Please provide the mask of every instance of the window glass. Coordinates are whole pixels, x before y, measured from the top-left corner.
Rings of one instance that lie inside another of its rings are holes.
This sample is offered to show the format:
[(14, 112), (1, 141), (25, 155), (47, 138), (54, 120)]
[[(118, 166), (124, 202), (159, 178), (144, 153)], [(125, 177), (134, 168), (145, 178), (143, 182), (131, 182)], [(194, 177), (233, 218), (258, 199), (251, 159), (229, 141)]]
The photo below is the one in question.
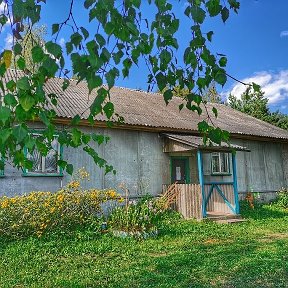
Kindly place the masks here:
[(212, 172), (215, 173), (219, 172), (220, 170), (220, 166), (218, 153), (217, 155), (213, 154), (212, 155)]
[(229, 155), (230, 154), (221, 152), (219, 153), (212, 153), (211, 158), (212, 173), (215, 174), (220, 173), (218, 174), (225, 173), (229, 173)]
[(26, 172), (31, 173), (35, 173), (52, 174), (56, 174), (60, 172), (58, 165), (57, 167), (57, 162), (59, 158), (60, 154), (60, 146), (58, 141), (56, 137), (51, 143), (52, 149), (49, 150), (46, 156), (41, 156), (41, 154), (36, 147), (32, 153), (27, 152), (27, 158), (34, 163), (32, 169), (31, 169)]

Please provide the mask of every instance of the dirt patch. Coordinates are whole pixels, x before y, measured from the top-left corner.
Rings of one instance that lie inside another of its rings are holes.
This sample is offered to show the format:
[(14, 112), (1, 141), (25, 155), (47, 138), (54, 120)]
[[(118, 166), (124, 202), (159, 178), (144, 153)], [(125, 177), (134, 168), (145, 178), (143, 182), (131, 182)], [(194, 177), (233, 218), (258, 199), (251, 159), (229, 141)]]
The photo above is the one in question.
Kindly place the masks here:
[(221, 239), (223, 240), (219, 239), (211, 238), (212, 239), (208, 239), (203, 242), (203, 244), (208, 245), (213, 245), (222, 244), (231, 243), (234, 241), (226, 239)]
[(260, 239), (259, 240), (259, 241), (264, 242), (271, 242), (275, 240), (288, 239), (288, 233), (270, 233), (266, 235), (265, 235)]

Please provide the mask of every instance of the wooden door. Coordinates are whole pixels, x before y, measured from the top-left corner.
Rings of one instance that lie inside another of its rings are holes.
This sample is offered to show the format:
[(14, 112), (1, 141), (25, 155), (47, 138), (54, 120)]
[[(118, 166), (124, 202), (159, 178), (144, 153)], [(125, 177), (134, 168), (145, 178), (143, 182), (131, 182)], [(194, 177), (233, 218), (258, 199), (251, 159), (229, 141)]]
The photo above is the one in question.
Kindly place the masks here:
[(171, 182), (173, 183), (177, 181), (180, 184), (185, 184), (189, 182), (189, 177), (188, 172), (189, 174), (189, 169), (188, 165), (189, 165), (188, 159), (183, 158), (185, 159), (172, 158), (172, 162), (171, 169), (172, 169), (171, 174)]

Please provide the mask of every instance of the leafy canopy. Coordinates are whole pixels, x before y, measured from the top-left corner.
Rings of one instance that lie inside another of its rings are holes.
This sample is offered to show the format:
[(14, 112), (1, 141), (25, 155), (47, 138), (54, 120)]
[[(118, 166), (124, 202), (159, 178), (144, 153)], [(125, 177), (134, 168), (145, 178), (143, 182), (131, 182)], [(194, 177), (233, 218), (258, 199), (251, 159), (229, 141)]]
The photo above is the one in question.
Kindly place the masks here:
[(239, 100), (235, 95), (230, 94), (228, 98), (228, 102), (231, 107), (242, 112), (264, 121), (286, 130), (288, 130), (288, 116), (278, 111), (271, 112), (268, 106), (268, 100), (265, 96), (265, 93), (261, 89), (258, 91), (254, 91), (251, 87), (247, 87), (247, 89), (243, 92)]
[[(23, 154), (24, 145), (31, 151), (36, 148), (43, 154), (47, 153), (57, 129), (55, 123), (58, 118), (52, 106), (57, 106), (58, 95), (46, 92), (44, 88), (46, 82), (57, 75), (63, 77), (63, 91), (69, 87), (67, 59), (72, 62), (72, 74), (79, 81), (86, 81), (90, 93), (96, 93), (95, 102), (91, 105), (89, 119), (91, 126), (95, 125), (95, 117), (99, 114), (104, 114), (110, 122), (117, 121), (119, 115), (114, 114), (114, 106), (110, 99), (110, 91), (119, 77), (127, 78), (133, 66), (138, 65), (140, 57), (144, 59), (149, 69), (147, 80), (150, 91), (156, 86), (161, 92), (165, 87), (164, 99), (168, 104), (173, 96), (173, 88), (187, 89), (189, 92), (180, 108), (186, 107), (201, 114), (202, 94), (213, 81), (223, 86), (227, 80), (226, 68), (227, 60), (223, 54), (214, 54), (208, 49), (214, 32), (203, 30), (203, 24), (208, 17), (220, 17), (225, 23), (232, 11), (237, 13), (241, 2), (234, 0), (188, 0), (183, 17), (188, 17), (191, 22), (190, 30), (187, 36), (191, 38), (180, 60), (175, 54), (179, 47), (176, 35), (181, 21), (173, 12), (173, 5), (184, 5), (173, 0), (148, 0), (151, 10), (155, 12), (150, 21), (142, 13), (141, 7), (144, 1), (138, 0), (83, 0), (83, 17), (87, 16), (95, 29), (90, 30), (77, 24), (73, 15), (74, 0), (70, 0), (70, 9), (68, 14), (48, 28), (52, 34), (44, 46), (35, 42), (28, 62), (25, 56), (22, 38), (24, 27), (31, 29), (39, 23), (46, 0), (18, 0), (8, 1), (0, 0), (0, 4), (5, 6), (0, 18), (0, 26), (8, 25), (15, 41), (12, 50), (4, 50), (1, 56), (0, 69), (1, 112), (0, 123), (0, 153), (6, 159), (11, 159), (15, 166), (28, 168), (32, 165)], [(79, 129), (80, 115), (77, 115), (66, 128), (58, 131), (60, 144), (68, 146), (79, 147), (92, 156), (96, 163), (108, 172), (114, 169), (95, 152), (95, 143), (100, 144), (107, 140), (103, 135), (85, 133)], [(228, 133), (212, 126), (207, 120), (199, 123), (199, 131), (217, 143), (228, 140)], [(44, 127), (42, 135), (35, 139), (29, 134), (29, 123), (35, 120), (42, 122)], [(57, 42), (63, 28), (71, 28), (70, 38), (64, 50)], [(13, 61), (13, 66), (25, 74), (16, 74), (7, 84), (4, 80), (5, 71), (11, 67)], [(71, 165), (60, 159), (58, 165), (72, 173)], [(43, 146), (43, 139), (49, 144)], [(183, 66), (178, 64), (183, 61)], [(102, 86), (105, 82), (108, 86)]]

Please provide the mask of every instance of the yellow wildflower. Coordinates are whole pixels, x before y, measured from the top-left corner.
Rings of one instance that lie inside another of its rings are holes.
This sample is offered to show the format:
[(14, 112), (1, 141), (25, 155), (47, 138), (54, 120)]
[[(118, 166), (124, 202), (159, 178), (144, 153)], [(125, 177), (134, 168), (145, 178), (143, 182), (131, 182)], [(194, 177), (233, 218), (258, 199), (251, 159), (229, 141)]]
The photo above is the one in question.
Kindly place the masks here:
[(1, 208), (7, 208), (9, 206), (9, 202), (6, 198), (1, 204)]

